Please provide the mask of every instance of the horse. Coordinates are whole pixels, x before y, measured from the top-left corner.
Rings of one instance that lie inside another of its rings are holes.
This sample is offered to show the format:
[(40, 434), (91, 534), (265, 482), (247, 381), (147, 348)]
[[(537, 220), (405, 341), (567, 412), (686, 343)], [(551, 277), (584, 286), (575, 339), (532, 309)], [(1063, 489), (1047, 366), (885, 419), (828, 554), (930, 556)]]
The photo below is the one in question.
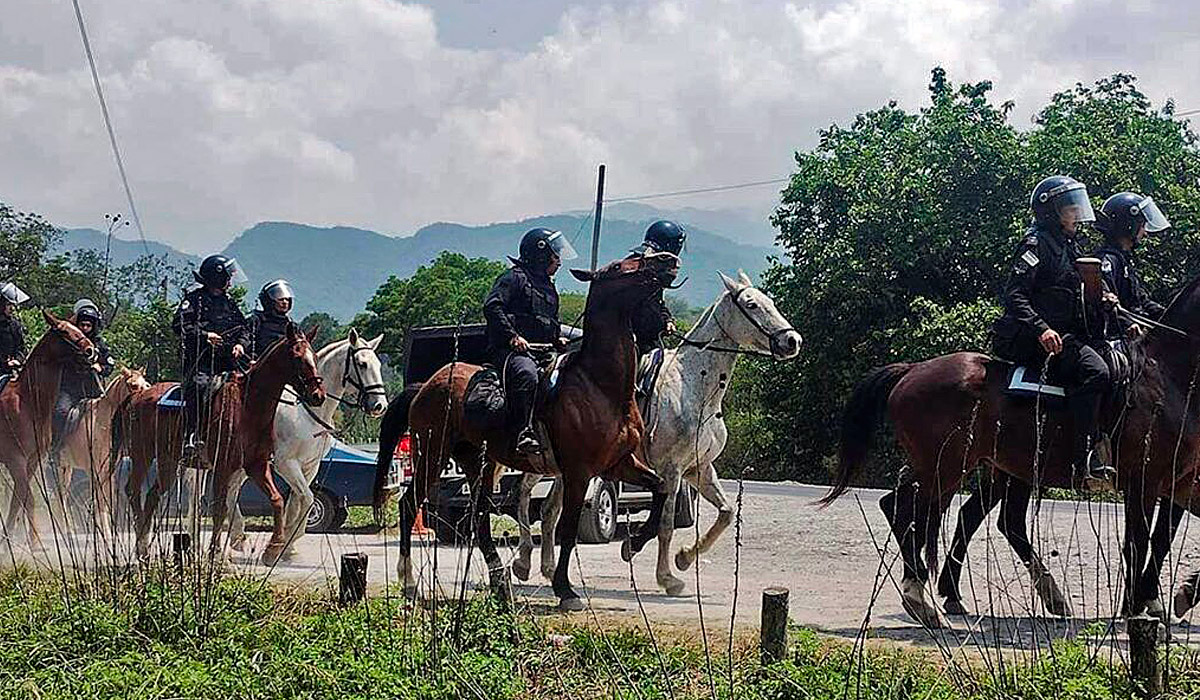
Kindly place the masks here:
[[(274, 420), (285, 386), (290, 385), (307, 406), (321, 407), (326, 396), (321, 377), (317, 373), (314, 354), (304, 333), (289, 322), (284, 337), (271, 346), (247, 372), (231, 372), (210, 397), (208, 415), (201, 419), (201, 434), (206, 437), (199, 457), (203, 468), (213, 470), (213, 494), (225, 494), (234, 475), (243, 470), (271, 499), (274, 525), (272, 537), (261, 558), (265, 564), (275, 564), (284, 547), (284, 502), (274, 483), (270, 461), (274, 448)], [(135, 522), (137, 552), (140, 558), (148, 555), (151, 524), (162, 494), (175, 483), (183, 440), (182, 414), (178, 411), (163, 411), (158, 402), (177, 385), (166, 381), (132, 395), (114, 418), (113, 442), (122, 448), (111, 453), (114, 460), (122, 453), (130, 457), (131, 467), (126, 489)], [(228, 504), (225, 498), (213, 498), (211, 507), (213, 533), (210, 542), (210, 557), (217, 557)], [(157, 459), (157, 478), (143, 499), (142, 485), (153, 461)]]
[[(683, 478), (719, 511), (715, 521), (693, 546), (681, 549), (675, 556), (675, 566), (686, 571), (698, 557), (712, 547), (733, 519), (733, 509), (718, 476), (715, 463), (726, 445), (727, 431), (723, 418), (722, 402), (739, 355), (746, 354), (784, 362), (798, 356), (802, 338), (779, 312), (771, 298), (755, 287), (743, 271), (736, 281), (719, 272), (724, 288), (715, 302), (708, 307), (677, 349), (665, 350), (651, 394), (642, 409), (648, 428), (644, 444), (650, 465), (665, 482), (666, 498), (658, 531), (657, 583), (670, 595), (679, 595), (686, 584), (672, 574), (670, 553), (674, 527), (675, 498)], [(528, 580), (533, 543), (529, 517), (530, 495), (542, 476), (530, 473), (521, 480), (518, 510), (520, 537), (518, 556), (511, 566), (520, 580)], [(554, 571), (554, 532), (561, 509), (561, 489), (557, 483), (544, 509), (541, 560), (542, 574), (549, 579)], [(644, 527), (635, 538), (626, 541), (621, 552), (627, 560), (641, 550), (653, 533)]]
[(49, 455), (51, 418), (64, 365), (72, 361), (89, 368), (96, 361), (97, 350), (88, 338), (74, 325), (43, 309), (42, 314), (48, 328), (29, 354), (19, 375), (9, 381), (0, 392), (0, 458), (11, 476), (13, 493), (4, 525), (4, 537), (11, 540), (19, 515), (25, 514), (28, 525), (28, 537), (33, 546), (42, 547), (33, 510), (31, 480), (42, 473), (43, 461)]
[[(339, 404), (355, 408), (373, 418), (382, 416), (388, 405), (382, 375), (382, 364), (376, 352), (383, 339), (382, 334), (371, 340), (364, 340), (353, 327), (346, 338), (329, 343), (316, 354), (317, 371), (328, 391), (337, 390), (338, 394), (329, 393), (328, 397), (334, 399), (315, 409), (286, 399), (278, 406), (274, 427), (274, 469), (289, 486), (290, 492), (286, 502), (284, 531), (288, 546), (283, 556), (292, 556), (305, 532), (307, 516), (315, 498), (310, 486), (331, 446), (335, 430), (332, 424)], [(245, 522), (238, 503), (238, 495), (247, 477), (244, 470), (231, 479), (226, 497), (226, 508), (232, 513), (230, 525), (230, 548), (241, 552), (245, 539)]]
[(518, 454), (511, 429), (479, 425), (463, 417), (467, 384), (482, 367), (455, 361), (439, 369), (429, 380), (393, 401), (382, 422), (374, 504), (378, 518), (389, 498), (385, 485), (392, 449), (407, 426), (412, 437), (413, 478), (400, 503), (400, 551), (398, 570), (406, 595), (414, 598), (417, 592), (411, 564), (411, 532), (416, 513), (436, 485), (447, 458), (452, 456), (467, 474), (476, 524), (476, 538), (496, 585), (503, 566), (491, 536), (491, 504), (488, 497), (498, 462), (524, 472), (562, 475), (565, 515), (560, 525), (561, 552), (552, 585), (562, 611), (581, 610), (585, 606), (569, 582), (568, 569), (587, 486), (592, 476), (603, 475), (640, 485), (653, 493), (650, 527), (656, 528), (666, 497), (663, 481), (647, 466), (639, 451), (645, 426), (635, 400), (636, 350), (632, 333), (632, 312), (653, 293), (669, 285), (678, 273), (679, 259), (670, 253), (654, 252), (615, 261), (596, 271), (571, 270), (576, 279), (590, 283), (583, 319), (584, 334), (581, 349), (560, 361), (554, 393), (536, 410), (536, 423), (547, 449), (542, 455)]
[[(904, 567), (901, 589), (902, 606), (914, 619), (933, 629), (944, 625), (939, 611), (924, 599), (924, 586), (929, 573), (920, 555), (925, 550), (936, 570), (937, 531), (946, 507), (965, 475), (980, 465), (1026, 482), (1070, 487), (1073, 425), (1065, 410), (1034, 411), (1035, 399), (1009, 396), (1004, 391), (1011, 365), (979, 353), (959, 352), (916, 363), (896, 363), (871, 371), (855, 388), (843, 413), (838, 470), (833, 488), (819, 503), (826, 505), (845, 493), (869, 454), (873, 432), (886, 410), (897, 440), (910, 461), (896, 488), (881, 499), (881, 506), (899, 545)], [(1195, 469), (1200, 443), (1199, 405), (1193, 405), (1191, 393), (1200, 365), (1200, 278), (1195, 278), (1174, 298), (1162, 321), (1186, 332), (1183, 336), (1161, 328), (1151, 329), (1143, 341), (1145, 361), (1139, 380), (1130, 385), (1124, 410), (1114, 429), (1114, 444), (1119, 486), (1125, 493), (1123, 550), (1126, 614), (1136, 615), (1158, 596), (1157, 567), (1147, 567), (1150, 525), (1155, 503), (1165, 486)], [(1039, 591), (1047, 590), (1040, 578), (1045, 568), (1033, 567), (1030, 572)]]
[(133, 394), (151, 387), (142, 371), (123, 367), (109, 383), (101, 397), (94, 399), (85, 399), (78, 408), (80, 415), (72, 430), (63, 437), (58, 461), (57, 492), (58, 510), (52, 509), (56, 518), (61, 517), (60, 531), (66, 532), (68, 527), (65, 517), (71, 473), (76, 468), (90, 473), (95, 507), (96, 526), (105, 541), (112, 542), (113, 462), (110, 458), (112, 421), (117, 409)]

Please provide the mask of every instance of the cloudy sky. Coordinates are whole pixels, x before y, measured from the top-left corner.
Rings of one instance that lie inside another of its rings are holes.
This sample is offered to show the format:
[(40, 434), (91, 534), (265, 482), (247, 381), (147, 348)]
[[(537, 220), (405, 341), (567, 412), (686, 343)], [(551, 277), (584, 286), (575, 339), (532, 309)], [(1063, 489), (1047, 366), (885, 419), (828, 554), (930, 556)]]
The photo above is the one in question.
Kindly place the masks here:
[[(1200, 15), (1192, 0), (742, 0), (429, 0), (81, 0), (119, 140), (148, 235), (196, 253), (220, 248), (243, 228), (264, 219), (355, 225), (402, 235), (436, 219), (479, 223), (589, 206), (596, 163), (608, 163), (610, 197), (786, 176), (794, 150), (812, 146), (817, 129), (894, 98), (910, 108), (921, 104), (932, 65), (945, 65), (954, 81), (992, 79), (999, 99), (1016, 99), (1019, 125), (1054, 91), (1117, 71), (1134, 72), (1153, 99), (1175, 98), (1181, 109), (1200, 108)], [(68, 226), (97, 225), (104, 212), (124, 210), (124, 199), (85, 62), (70, 0), (5, 0), (0, 33), (0, 199)], [(769, 187), (729, 194), (661, 201), (667, 205), (708, 207), (747, 206), (768, 213), (777, 191)]]

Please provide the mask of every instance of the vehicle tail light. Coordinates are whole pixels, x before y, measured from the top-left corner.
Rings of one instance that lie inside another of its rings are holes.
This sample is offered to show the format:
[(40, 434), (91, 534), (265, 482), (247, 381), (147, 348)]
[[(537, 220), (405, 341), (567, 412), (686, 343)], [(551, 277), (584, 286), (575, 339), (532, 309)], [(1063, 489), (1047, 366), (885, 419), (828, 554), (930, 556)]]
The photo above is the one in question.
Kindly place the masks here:
[(404, 434), (398, 442), (394, 453), (394, 457), (400, 464), (402, 471), (403, 479), (407, 480), (411, 478), (413, 472), (411, 450), (411, 438), (409, 434)]

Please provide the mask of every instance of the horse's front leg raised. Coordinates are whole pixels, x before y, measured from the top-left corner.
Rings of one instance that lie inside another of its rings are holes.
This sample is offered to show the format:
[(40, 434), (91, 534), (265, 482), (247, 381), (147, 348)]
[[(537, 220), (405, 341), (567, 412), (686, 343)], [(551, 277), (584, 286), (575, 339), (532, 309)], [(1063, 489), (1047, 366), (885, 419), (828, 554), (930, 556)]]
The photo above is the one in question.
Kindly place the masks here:
[(522, 581), (528, 580), (531, 570), (531, 557), (534, 547), (531, 529), (530, 510), (530, 502), (533, 489), (543, 476), (533, 473), (523, 475), (519, 485), (518, 515), (517, 519), (519, 528), (519, 543), (518, 554), (512, 563), (512, 572)]
[[(732, 522), (734, 511), (720, 482), (714, 464), (710, 462), (697, 469), (694, 476), (690, 481), (704, 499), (717, 508), (718, 514), (712, 525), (697, 541), (694, 546), (682, 548), (675, 557), (675, 564), (681, 570), (687, 570), (699, 556), (710, 549)], [(699, 517), (698, 511), (695, 516), (698, 523)]]
[(622, 556), (625, 561), (629, 561), (659, 532), (662, 525), (662, 516), (668, 500), (673, 504), (674, 499), (663, 479), (641, 461), (631, 453), (615, 466), (611, 473), (612, 478), (639, 486), (653, 492), (652, 501), (648, 521), (630, 535), (622, 547)]
[(272, 566), (277, 563), (286, 545), (286, 540), (284, 530), (285, 519), (284, 506), (284, 499), (275, 485), (268, 456), (264, 455), (245, 460), (245, 469), (248, 477), (267, 495), (272, 507), (273, 523), (272, 537), (262, 554), (261, 560), (264, 565)]

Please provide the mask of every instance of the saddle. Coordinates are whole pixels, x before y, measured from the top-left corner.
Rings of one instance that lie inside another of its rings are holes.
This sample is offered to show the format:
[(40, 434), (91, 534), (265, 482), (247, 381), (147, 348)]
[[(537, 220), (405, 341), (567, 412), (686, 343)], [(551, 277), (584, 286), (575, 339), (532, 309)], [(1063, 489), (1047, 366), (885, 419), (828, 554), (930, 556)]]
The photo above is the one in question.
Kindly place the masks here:
[[(1007, 395), (1061, 399), (1066, 397), (1066, 388), (1056, 379), (1052, 362), (1050, 368), (1045, 370), (1025, 365), (1012, 364), (1005, 390)], [(1138, 354), (1123, 340), (1111, 340), (1098, 350), (1109, 369), (1114, 399), (1123, 399), (1124, 392), (1134, 376), (1134, 361)]]
[(0, 391), (2, 391), (7, 384), (16, 376), (12, 373), (8, 373), (6, 374), (0, 374)]
[[(464, 407), (464, 419), (486, 431), (502, 429), (511, 423), (501, 373), (494, 365), (485, 364), (482, 369), (471, 377), (465, 390)], [(576, 353), (572, 351), (553, 355), (545, 365), (539, 365), (539, 379), (534, 410), (535, 417), (556, 399), (561, 372), (572, 360)]]
[(665, 350), (661, 348), (656, 348), (642, 357), (639, 363), (635, 385), (639, 402), (652, 395), (665, 357)]

